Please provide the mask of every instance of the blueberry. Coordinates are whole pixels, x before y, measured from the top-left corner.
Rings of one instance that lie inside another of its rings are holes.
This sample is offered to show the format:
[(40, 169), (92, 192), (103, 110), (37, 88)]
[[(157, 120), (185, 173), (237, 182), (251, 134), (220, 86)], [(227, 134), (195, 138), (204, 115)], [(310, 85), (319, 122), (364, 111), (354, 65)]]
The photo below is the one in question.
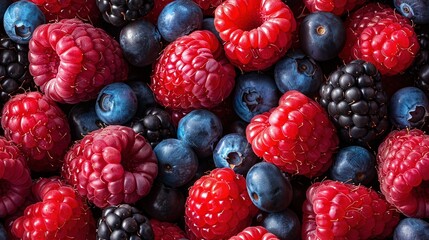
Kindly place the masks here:
[(154, 149), (154, 152), (158, 160), (158, 178), (161, 182), (170, 187), (180, 187), (184, 185), (190, 181), (194, 176), (198, 168), (198, 158), (190, 146), (189, 146), (184, 142), (180, 140), (172, 138), (162, 140)]
[(162, 48), (161, 40), (161, 36), (155, 25), (145, 20), (141, 19), (130, 23), (123, 27), (120, 33), (119, 40), (120, 46), (123, 51), (124, 56), (129, 63), (135, 66), (141, 67), (150, 65), (156, 60), (160, 53)]
[(400, 221), (396, 227), (393, 234), (393, 240), (424, 240), (429, 239), (429, 223), (426, 221), (422, 219), (408, 217), (410, 218), (405, 218)]
[(281, 59), (275, 64), (274, 73), (274, 79), (277, 86), (280, 92), (284, 93), (290, 90), (296, 90), (308, 96), (309, 96), (318, 91), (321, 84), (323, 80), (323, 73), (321, 69), (317, 63), (310, 57), (305, 55), (302, 51), (298, 50), (292, 50), (287, 53), (285, 57)]
[(4, 14), (3, 23), (4, 29), (7, 35), (14, 41), (21, 44), (26, 44), (29, 42), (36, 27), (40, 25), (45, 23), (45, 17), (42, 11), (38, 7), (38, 6), (31, 2), (23, 0), (21, 0), (11, 4), (6, 10)]
[(208, 30), (213, 33), (220, 42), (222, 42), (222, 40), (219, 35), (219, 33), (215, 27), (214, 24), (214, 17), (206, 17), (203, 19), (202, 28), (204, 30)]
[(395, 127), (400, 128), (418, 128), (423, 126), (429, 116), (429, 101), (427, 97), (424, 92), (420, 89), (416, 87), (403, 87), (395, 92), (391, 97), (389, 104), (389, 116), (390, 120)]
[(137, 99), (138, 108), (137, 109), (136, 116), (142, 116), (147, 108), (152, 107), (157, 105), (154, 95), (152, 91), (146, 82), (135, 80), (137, 81), (126, 81), (125, 83), (130, 86), (136, 95)]
[(97, 97), (95, 106), (95, 110), (97, 115), (101, 120), (107, 124), (112, 125), (119, 125), (124, 124), (131, 120), (134, 116), (137, 110), (138, 104), (136, 95), (129, 85), (125, 83), (121, 82), (117, 82), (109, 84), (102, 88)]
[(394, 0), (394, 5), (396, 9), (397, 10), (404, 16), (412, 20), (414, 23), (419, 24), (429, 24), (429, 0)]
[(236, 81), (236, 85), (233, 94), (233, 108), (236, 114), (244, 121), (249, 122), (256, 115), (265, 112), (278, 105), (278, 101), (280, 97), (280, 93), (277, 88), (274, 79), (266, 74), (254, 72), (248, 72), (250, 73), (245, 73), (239, 76)]
[(365, 148), (360, 146), (346, 146), (348, 147), (341, 148), (334, 157), (334, 161), (330, 169), (330, 175), (332, 179), (344, 182), (351, 183), (358, 185), (361, 184), (367, 186), (369, 186), (376, 177), (376, 168), (375, 166), (376, 162), (374, 154)]
[(266, 212), (279, 212), (285, 210), (290, 204), (292, 200), (293, 192), (289, 178), (286, 178), (281, 170), (273, 164), (264, 161), (255, 164), (251, 167), (246, 176), (246, 188), (251, 199), (255, 206)]
[(74, 105), (70, 110), (68, 114), (68, 119), (70, 124), (71, 132), (74, 140), (82, 139), (86, 135), (90, 132), (101, 128), (105, 126), (106, 124), (102, 122), (95, 112), (95, 101), (89, 101), (85, 102), (82, 102)]
[(7, 234), (8, 236), (7, 232), (2, 223), (0, 223), (0, 240), (6, 240), (8, 239)]
[(301, 225), (300, 220), (296, 214), (296, 213), (288, 208), (283, 211), (272, 213), (268, 213), (264, 218), (261, 223), (262, 226), (282, 240), (295, 240), (301, 238)]
[(195, 30), (201, 29), (203, 21), (203, 13), (201, 9), (194, 1), (190, 0), (174, 0), (165, 6), (158, 16), (157, 26), (161, 35), (166, 41), (171, 42), (180, 37), (188, 34)]
[(228, 127), (229, 133), (236, 133), (241, 134), (245, 136), (246, 132), (246, 128), (248, 124), (249, 123), (244, 121), (240, 119), (232, 122)]
[(213, 152), (213, 159), (216, 167), (220, 168), (224, 167), (228, 167), (233, 169), (237, 173), (241, 174), (245, 176), (249, 169), (256, 163), (260, 160), (254, 153), (250, 145), (245, 136), (245, 135), (237, 133), (231, 133), (225, 135), (220, 139), (215, 148)]
[(223, 131), (223, 127), (220, 119), (215, 114), (208, 110), (202, 109), (198, 109), (190, 112), (180, 119), (177, 129), (177, 138), (185, 142), (197, 153), (198, 157), (202, 158), (207, 157), (211, 155), (216, 144), (222, 136)]
[(315, 12), (306, 16), (303, 20), (300, 26), (299, 39), (302, 49), (307, 55), (317, 61), (326, 61), (335, 58), (343, 48), (345, 41), (345, 29), (342, 20), (337, 16), (329, 12)]

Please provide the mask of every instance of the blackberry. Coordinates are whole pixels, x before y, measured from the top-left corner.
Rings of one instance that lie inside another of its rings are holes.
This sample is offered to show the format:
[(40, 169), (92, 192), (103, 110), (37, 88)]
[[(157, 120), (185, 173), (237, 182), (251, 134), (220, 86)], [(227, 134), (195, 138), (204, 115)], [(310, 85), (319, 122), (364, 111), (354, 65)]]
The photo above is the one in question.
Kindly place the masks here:
[(330, 117), (337, 126), (340, 138), (350, 143), (366, 145), (380, 137), (388, 131), (389, 125), (387, 110), (387, 105), (388, 97), (382, 86), (381, 75), (373, 64), (360, 60), (354, 60), (331, 73), (326, 83), (322, 84), (319, 92), (320, 96), (320, 103), (327, 111)]
[(0, 110), (3, 108), (4, 104), (9, 100), (11, 96), (29, 91), (36, 90), (35, 84), (31, 75), (28, 69), (29, 64), (28, 57), (28, 44), (19, 44), (10, 39), (10, 38), (0, 34)]
[(124, 25), (129, 22), (133, 21), (140, 18), (144, 16), (150, 12), (154, 6), (154, 0), (96, 0), (97, 6), (102, 14), (104, 20), (109, 23), (115, 26), (119, 27)]
[(145, 137), (152, 147), (153, 148), (160, 142), (164, 139), (169, 138), (174, 138), (176, 135), (176, 131), (169, 113), (160, 107), (152, 106), (145, 110), (144, 114), (140, 117), (136, 118), (130, 123), (130, 127), (137, 133)]
[(414, 85), (419, 88), (425, 92), (425, 94), (429, 96), (429, 32), (427, 33), (423, 32), (418, 34), (418, 38), (420, 46), (420, 50), (415, 59), (413, 65), (409, 68), (409, 72), (410, 72), (414, 79)]
[(146, 240), (154, 239), (154, 233), (148, 218), (142, 214), (142, 212), (135, 207), (128, 204), (120, 204), (120, 205), (108, 207), (103, 210), (101, 216), (98, 221), (97, 234), (97, 240), (139, 240), (148, 239)]

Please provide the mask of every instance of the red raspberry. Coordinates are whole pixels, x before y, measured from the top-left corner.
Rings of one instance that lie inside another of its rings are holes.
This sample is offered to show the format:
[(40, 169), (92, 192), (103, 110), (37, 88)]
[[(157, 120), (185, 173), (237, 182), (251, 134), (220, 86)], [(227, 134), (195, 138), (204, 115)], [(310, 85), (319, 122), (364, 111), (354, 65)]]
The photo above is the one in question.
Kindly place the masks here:
[(186, 201), (185, 210), (185, 222), (189, 237), (193, 236), (199, 239), (203, 238), (207, 240), (214, 239), (223, 239), (231, 237), (250, 225), (252, 219), (256, 214), (258, 210), (252, 203), (247, 191), (245, 178), (241, 175), (237, 174), (230, 168), (217, 168), (198, 179), (189, 189), (189, 195)]
[(67, 153), (65, 157), (62, 171), (62, 175), (70, 184), (76, 188), (79, 194), (86, 197), (98, 207), (102, 208), (112, 205), (117, 205), (121, 203), (134, 203), (141, 198), (149, 193), (154, 179), (158, 172), (157, 159), (149, 143), (140, 135), (134, 132), (132, 128), (118, 125), (109, 125), (107, 127), (93, 131), (87, 135), (81, 140), (76, 142)]
[(285, 54), (292, 44), (293, 33), (296, 28), (296, 23), (293, 13), (288, 6), (280, 0), (226, 0), (215, 9), (214, 23), (215, 27), (224, 43), (224, 49), (229, 60), (235, 65), (244, 71), (263, 70), (271, 66)]
[(401, 212), (405, 215), (411, 217), (416, 217), (425, 218), (429, 217), (429, 200), (428, 196), (429, 190), (429, 186), (426, 181), (429, 180), (429, 160), (428, 156), (429, 150), (429, 135), (418, 129), (405, 129), (392, 131), (379, 146), (377, 155), (378, 169), (378, 178), (380, 182), (380, 186), (382, 193), (386, 196), (386, 200), (395, 206)]
[(314, 183), (307, 189), (307, 199), (304, 201), (303, 208), (302, 240), (342, 239), (385, 239), (392, 234), (395, 227), (399, 221), (400, 213), (383, 198), (384, 197), (375, 191), (362, 185), (358, 186), (337, 181), (328, 180)]
[(224, 0), (194, 0), (202, 10), (205, 17), (206, 16), (214, 16), (214, 12), (217, 6), (219, 6), (222, 2)]
[(151, 219), (150, 222), (152, 229), (154, 233), (154, 240), (175, 240), (186, 239), (186, 235), (184, 231), (175, 224), (174, 223), (166, 222), (162, 222), (155, 219)]
[(162, 105), (169, 108), (184, 110), (203, 108), (210, 108), (216, 106), (229, 96), (235, 84), (235, 69), (224, 56), (222, 47), (214, 34), (207, 30), (197, 30), (188, 35), (178, 38), (167, 46), (163, 51), (153, 70), (151, 81), (151, 87), (158, 102)]
[(373, 63), (382, 75), (395, 75), (404, 71), (410, 66), (419, 50), (419, 45), (416, 33), (409, 19), (395, 12), (395, 10), (386, 5), (375, 3), (371, 3), (359, 9), (348, 18), (345, 23), (346, 33), (346, 41), (345, 46), (339, 55), (344, 61), (349, 62), (355, 59), (361, 59)]
[(78, 239), (85, 240), (94, 239), (95, 225), (95, 221), (89, 208), (83, 200), (75, 191), (72, 187), (67, 185), (56, 178), (47, 179), (43, 178), (36, 182), (33, 188), (33, 193), (39, 201), (25, 208), (24, 215), (18, 218), (13, 222), (12, 233), (17, 237), (24, 240), (37, 239), (53, 240), (64, 239)]
[(339, 142), (336, 130), (324, 109), (315, 101), (307, 97), (303, 94), (297, 91), (292, 90), (283, 94), (279, 101), (279, 106), (267, 112), (255, 116), (248, 125), (246, 129), (246, 134), (247, 140), (251, 143), (254, 153), (266, 161), (274, 164), (284, 171), (293, 174), (303, 175), (309, 177), (319, 176), (329, 168), (332, 162), (332, 157), (338, 146)]
[(29, 46), (29, 69), (34, 78), (35, 82), (48, 97), (58, 102), (72, 104), (93, 99), (97, 97), (99, 91), (106, 85), (113, 82), (127, 79), (127, 65), (123, 57), (121, 49), (118, 42), (111, 37), (103, 30), (92, 26), (77, 19), (65, 19), (55, 23), (43, 24), (36, 28), (30, 41)]
[(83, 21), (94, 22), (99, 19), (100, 13), (96, 5), (96, 1), (92, 0), (33, 0), (29, 0), (37, 5), (41, 10), (44, 14), (47, 22), (55, 22), (62, 19), (77, 18), (83, 20)]
[(275, 235), (271, 233), (266, 229), (262, 226), (249, 226), (236, 235), (230, 238), (229, 240), (280, 240)]
[(0, 137), (0, 218), (14, 214), (24, 203), (27, 197), (30, 193), (32, 182), (29, 169), (26, 163), (26, 160), (24, 156), (15, 144), (1, 136)]
[(347, 12), (352, 10), (356, 7), (366, 2), (366, 0), (304, 0), (304, 2), (306, 6), (310, 11), (311, 12), (322, 11), (326, 12), (330, 12), (336, 15), (340, 16)]
[(62, 160), (71, 142), (71, 138), (70, 129), (67, 117), (54, 101), (39, 92), (30, 92), (13, 96), (4, 106), (2, 113), (1, 123), (6, 138), (16, 143), (28, 159), (28, 165), (32, 171), (41, 172), (51, 172), (59, 169), (62, 163)]

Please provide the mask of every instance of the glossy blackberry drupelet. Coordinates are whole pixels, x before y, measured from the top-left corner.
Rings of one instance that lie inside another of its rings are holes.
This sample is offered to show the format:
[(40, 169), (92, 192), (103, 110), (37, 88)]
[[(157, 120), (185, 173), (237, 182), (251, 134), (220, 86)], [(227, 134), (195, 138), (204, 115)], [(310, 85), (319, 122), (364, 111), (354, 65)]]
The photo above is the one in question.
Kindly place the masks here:
[(429, 32), (423, 32), (418, 34), (418, 39), (420, 46), (420, 50), (415, 59), (413, 64), (408, 71), (414, 76), (414, 85), (419, 88), (423, 90), (429, 96)]
[(154, 0), (96, 0), (97, 6), (102, 14), (103, 19), (107, 22), (115, 26), (122, 26), (129, 22), (136, 20), (144, 16), (150, 12), (154, 6)]
[(319, 92), (321, 105), (326, 109), (330, 117), (336, 125), (341, 138), (348, 142), (362, 145), (366, 145), (382, 136), (389, 129), (389, 122), (387, 112), (387, 95), (383, 88), (381, 80), (381, 76), (374, 65), (368, 62), (361, 60), (355, 60), (331, 73), (326, 83), (322, 85)]
[(135, 207), (128, 204), (120, 204), (120, 205), (108, 207), (102, 210), (102, 214), (98, 221), (97, 236), (96, 240), (117, 240), (121, 239), (132, 240), (154, 240), (154, 234), (148, 218), (142, 214), (142, 212)]
[(153, 106), (146, 109), (146, 110), (142, 116), (134, 119), (129, 126), (137, 133), (145, 137), (152, 147), (155, 148), (158, 143), (165, 139), (170, 138), (176, 138), (176, 130), (173, 123), (171, 117), (168, 112), (161, 108)]
[(36, 89), (33, 79), (28, 70), (29, 61), (27, 56), (28, 52), (28, 44), (19, 44), (15, 42), (8, 37), (4, 35), (0, 34), (0, 109), (2, 109), (5, 102), (9, 100), (11, 96), (28, 91)]

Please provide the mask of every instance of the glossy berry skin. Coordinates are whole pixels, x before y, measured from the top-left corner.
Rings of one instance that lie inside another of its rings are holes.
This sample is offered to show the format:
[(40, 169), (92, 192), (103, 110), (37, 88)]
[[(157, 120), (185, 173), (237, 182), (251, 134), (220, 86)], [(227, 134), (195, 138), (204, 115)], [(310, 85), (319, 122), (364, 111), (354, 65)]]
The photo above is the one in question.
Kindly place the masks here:
[(279, 212), (268, 213), (263, 219), (260, 224), (263, 227), (280, 239), (283, 240), (289, 240), (300, 239), (301, 229), (301, 225), (300, 220), (294, 211), (288, 208), (284, 210)]
[(260, 160), (253, 152), (250, 145), (247, 140), (244, 134), (236, 133), (231, 133), (223, 136), (216, 145), (215, 149), (213, 151), (213, 160), (216, 167), (220, 168), (224, 167), (228, 167), (232, 169), (237, 173), (241, 174), (245, 176), (249, 169), (256, 163), (260, 161)]
[(307, 8), (310, 12), (316, 12), (320, 11), (325, 12), (330, 12), (336, 15), (340, 16), (352, 10), (366, 2), (366, 0), (304, 0), (304, 2)]
[(246, 180), (242, 175), (236, 174), (231, 168), (216, 168), (199, 178), (190, 188), (185, 207), (185, 223), (188, 236), (192, 235), (199, 239), (203, 238), (208, 240), (213, 239), (227, 239), (249, 226), (253, 217), (255, 216), (257, 209), (252, 203), (248, 195), (246, 188)]
[(288, 6), (280, 0), (269, 0), (265, 1), (257, 0), (226, 0), (216, 8), (214, 18), (214, 24), (224, 42), (224, 47), (226, 55), (233, 64), (243, 71), (247, 71), (264, 70), (271, 66), (285, 54), (292, 44), (292, 35), (296, 28), (296, 22), (293, 13)]
[(143, 81), (135, 80), (124, 81), (128, 85), (129, 85), (136, 95), (137, 99), (138, 106), (136, 114), (137, 117), (142, 115), (144, 114), (146, 109), (153, 106), (157, 105), (155, 98), (152, 91), (147, 83)]
[(148, 21), (140, 19), (128, 24), (124, 26), (121, 30), (119, 38), (119, 42), (125, 58), (132, 65), (140, 67), (147, 66), (155, 62), (161, 51), (162, 47), (161, 40), (161, 36), (156, 26)]
[(253, 204), (263, 211), (268, 212), (279, 212), (285, 210), (290, 204), (292, 200), (292, 187), (288, 178), (286, 178), (278, 167), (271, 163), (265, 162), (259, 162), (251, 167), (246, 176), (246, 187)]
[(96, 0), (97, 6), (100, 11), (103, 18), (106, 22), (111, 24), (117, 27), (121, 27), (125, 25), (130, 22), (135, 21), (146, 15), (153, 8), (154, 4), (154, 0), (141, 0), (133, 1), (127, 0), (123, 1), (107, 0)]
[(299, 40), (302, 50), (309, 56), (317, 61), (326, 61), (335, 58), (344, 46), (345, 40), (345, 29), (341, 18), (329, 12), (315, 12), (306, 16), (302, 21), (300, 25)]
[(190, 0), (175, 0), (165, 6), (158, 16), (157, 27), (163, 39), (169, 42), (172, 42), (178, 38), (182, 36), (187, 35), (193, 31), (201, 29), (202, 25), (203, 18), (203, 14), (202, 10), (194, 1)]
[(121, 125), (126, 123), (132, 119), (137, 111), (138, 105), (137, 98), (135, 93), (130, 86), (125, 83), (121, 82), (115, 82), (107, 85), (101, 89), (96, 100), (95, 111), (100, 120), (107, 124), (112, 125)]
[(426, 221), (422, 219), (418, 218), (404, 218), (399, 222), (394, 231), (393, 236), (393, 240), (422, 240), (426, 239), (429, 235), (429, 223)]
[(276, 240), (280, 240), (274, 234), (270, 232), (262, 226), (249, 226), (244, 229), (239, 233), (236, 235), (228, 239), (230, 240)]
[(254, 72), (246, 73), (240, 75), (237, 79), (235, 89), (232, 96), (233, 98), (233, 108), (235, 113), (244, 121), (249, 122), (255, 116), (262, 113), (267, 111), (276, 106), (280, 97), (280, 93), (277, 88), (274, 79), (270, 76), (266, 74), (262, 73)]
[(387, 201), (393, 205), (404, 215), (410, 217), (428, 218), (429, 214), (429, 209), (427, 208), (429, 200), (426, 196), (428, 187), (425, 181), (429, 162), (426, 156), (429, 151), (429, 136), (419, 129), (403, 129), (401, 130), (395, 130), (390, 133), (379, 146), (376, 158), (377, 160), (377, 168), (378, 178), (380, 182), (380, 188)]
[(312, 58), (306, 55), (300, 50), (291, 50), (281, 59), (275, 64), (274, 73), (274, 79), (277, 87), (282, 94), (290, 90), (297, 90), (305, 95), (310, 96), (318, 91), (319, 87), (323, 80), (323, 74), (322, 70), (316, 61)]
[(46, 22), (55, 22), (64, 19), (68, 19), (77, 18), (85, 22), (96, 24), (100, 17), (100, 12), (96, 5), (96, 1), (88, 0), (59, 1), (57, 0), (29, 0), (36, 4), (42, 11), (46, 18)]
[[(385, 239), (393, 233), (395, 227), (399, 221), (400, 214), (396, 209), (385, 200), (383, 196), (372, 189), (359, 185), (358, 186), (341, 182), (329, 180), (323, 180), (325, 181), (313, 183), (307, 190), (306, 194), (307, 198), (302, 206), (303, 212), (302, 239), (336, 239), (340, 238), (347, 239)], [(360, 212), (355, 210), (360, 208)]]
[(33, 35), (34, 30), (40, 25), (44, 24), (46, 20), (44, 15), (40, 9), (33, 3), (29, 1), (24, 0), (20, 0), (9, 5), (4, 14), (3, 19), (3, 26), (6, 33), (11, 39), (18, 43), (22, 44), (26, 44), (29, 42)]
[(429, 12), (427, 11), (429, 8), (429, 1), (427, 0), (394, 0), (393, 2), (396, 9), (397, 10), (404, 16), (412, 20), (414, 23), (419, 24), (428, 24), (429, 22)]
[(154, 240), (182, 240), (187, 239), (186, 236), (185, 232), (176, 224), (169, 222), (157, 221), (159, 220), (151, 218), (150, 221), (151, 226), (154, 233)]
[(331, 179), (347, 183), (351, 183), (357, 185), (361, 184), (369, 187), (371, 185), (377, 174), (376, 171), (376, 162), (375, 155), (364, 147), (353, 145), (352, 145), (339, 149), (334, 158), (334, 161), (330, 169), (330, 175)]
[(215, 114), (208, 110), (202, 109), (198, 109), (192, 111), (183, 117), (179, 122), (177, 129), (177, 138), (183, 141), (187, 144), (197, 153), (198, 157), (206, 157), (211, 155), (216, 144), (221, 137), (223, 132), (223, 127), (221, 122), (219, 118)]
[(424, 92), (420, 88), (414, 87), (404, 87), (395, 92), (391, 97), (389, 101), (389, 118), (393, 125), (398, 128), (421, 128), (425, 124), (429, 117), (429, 102), (428, 98)]
[(208, 30), (214, 34), (219, 41), (220, 42), (222, 42), (222, 40), (219, 35), (219, 33), (216, 29), (214, 23), (214, 17), (204, 17), (203, 20), (202, 27), (200, 27), (204, 30)]
[(109, 205), (116, 205), (122, 203), (134, 203), (149, 193), (153, 182), (157, 175), (158, 171), (156, 157), (149, 143), (141, 136), (128, 127), (117, 125), (110, 125), (106, 127), (92, 132), (73, 144), (65, 156), (61, 176), (71, 185), (76, 188), (78, 192), (81, 196), (85, 197), (97, 207), (103, 208)]
[(183, 141), (173, 138), (172, 138), (162, 140), (154, 149), (154, 152), (157, 158), (158, 162), (158, 179), (166, 185), (175, 188), (180, 187), (184, 185), (190, 181), (194, 176), (198, 168), (198, 158), (190, 146)]
[(91, 132), (100, 128), (105, 127), (106, 124), (100, 120), (96, 113), (95, 108), (95, 101), (89, 101), (76, 104), (71, 108), (67, 115), (71, 130), (72, 140), (77, 140), (82, 139), (86, 135)]

